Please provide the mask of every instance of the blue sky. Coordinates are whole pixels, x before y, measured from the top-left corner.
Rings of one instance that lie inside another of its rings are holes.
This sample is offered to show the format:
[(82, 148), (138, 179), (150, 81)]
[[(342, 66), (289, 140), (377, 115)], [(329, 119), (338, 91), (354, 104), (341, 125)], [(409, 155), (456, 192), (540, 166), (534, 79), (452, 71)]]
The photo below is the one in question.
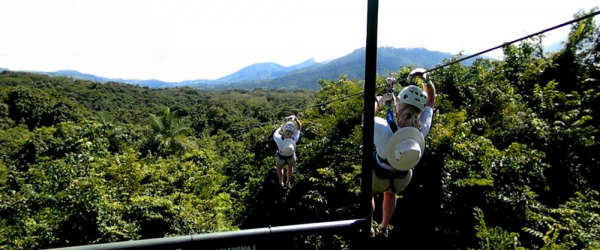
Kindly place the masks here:
[[(0, 23), (2, 27), (0, 42), (0, 69), (53, 71), (68, 69), (110, 78), (155, 79), (172, 82), (199, 79), (214, 79), (225, 76), (253, 63), (274, 62), (288, 67), (311, 58), (320, 61), (338, 58), (366, 45), (367, 0), (184, 0), (104, 0), (0, 0)], [(390, 46), (400, 48), (422, 48), (450, 53), (475, 53), (573, 19), (573, 14), (580, 10), (588, 11), (598, 4), (597, 0), (511, 0), (495, 1), (455, 0), (421, 0), (417, 1), (379, 0), (378, 46)], [(558, 42), (568, 34), (568, 27), (548, 33), (544, 41), (546, 45)], [(502, 53), (497, 50), (486, 55), (498, 58)]]

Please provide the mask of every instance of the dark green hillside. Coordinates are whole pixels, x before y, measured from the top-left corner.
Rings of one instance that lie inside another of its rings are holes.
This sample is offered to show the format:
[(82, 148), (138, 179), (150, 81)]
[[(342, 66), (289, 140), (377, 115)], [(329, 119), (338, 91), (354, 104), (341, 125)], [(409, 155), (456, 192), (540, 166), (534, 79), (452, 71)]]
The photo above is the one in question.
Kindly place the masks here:
[(240, 193), (234, 188), (237, 184), (229, 177), (230, 161), (243, 145), (240, 139), (258, 126), (271, 126), (293, 111), (311, 104), (315, 93), (306, 91), (237, 91), (207, 92), (190, 88), (148, 89), (133, 85), (110, 82), (105, 84), (68, 78), (5, 71), (0, 76), (0, 127), (0, 215), (0, 245), (8, 249), (27, 248), (44, 248), (229, 230), (237, 228), (240, 204), (235, 204)]

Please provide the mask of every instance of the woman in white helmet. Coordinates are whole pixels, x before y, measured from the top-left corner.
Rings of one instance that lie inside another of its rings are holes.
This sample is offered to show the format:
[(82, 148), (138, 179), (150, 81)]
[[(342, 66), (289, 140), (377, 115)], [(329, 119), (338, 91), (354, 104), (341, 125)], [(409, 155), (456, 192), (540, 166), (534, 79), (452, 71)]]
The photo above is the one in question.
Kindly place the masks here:
[[(388, 226), (396, 206), (397, 194), (403, 190), (409, 183), (412, 177), (412, 169), (419, 161), (425, 148), (424, 139), (430, 130), (435, 99), (435, 88), (425, 69), (420, 68), (412, 71), (408, 78), (409, 85), (401, 90), (396, 99), (393, 95), (387, 94), (383, 96), (378, 96), (375, 105), (375, 113), (381, 108), (385, 108), (387, 102), (396, 107), (395, 118), (392, 111), (388, 112), (388, 120), (378, 117), (374, 117), (374, 142), (376, 150), (374, 161), (372, 179), (372, 195), (383, 193), (382, 216), (381, 224), (377, 233), (372, 232), (372, 237), (388, 237)], [(424, 90), (411, 83), (418, 77), (422, 80)], [(371, 222), (375, 208), (374, 199), (372, 199), (372, 209)]]
[[(278, 180), (280, 187), (286, 187), (291, 188), (291, 184), (293, 169), (296, 163), (296, 144), (299, 140), (301, 127), (301, 122), (294, 114), (285, 118), (287, 122), (275, 130), (273, 137), (278, 147), (275, 158), (275, 162), (277, 169)], [(287, 166), (287, 176), (285, 184), (283, 181), (283, 170), (284, 166)]]

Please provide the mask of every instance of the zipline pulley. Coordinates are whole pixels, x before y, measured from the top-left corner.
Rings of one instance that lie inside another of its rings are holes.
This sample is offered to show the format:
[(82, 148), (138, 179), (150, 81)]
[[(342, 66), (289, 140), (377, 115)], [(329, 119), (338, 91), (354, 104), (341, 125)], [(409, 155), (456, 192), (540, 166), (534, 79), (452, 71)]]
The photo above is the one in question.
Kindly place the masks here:
[[(386, 100), (387, 114), (386, 119), (388, 123), (393, 123), (394, 121), (393, 111), (391, 103), (392, 103), (393, 98), (387, 101)], [(395, 78), (391, 77), (388, 77), (386, 80), (386, 92), (387, 94), (392, 96), (392, 98), (395, 94), (394, 90), (393, 85), (395, 81)]]

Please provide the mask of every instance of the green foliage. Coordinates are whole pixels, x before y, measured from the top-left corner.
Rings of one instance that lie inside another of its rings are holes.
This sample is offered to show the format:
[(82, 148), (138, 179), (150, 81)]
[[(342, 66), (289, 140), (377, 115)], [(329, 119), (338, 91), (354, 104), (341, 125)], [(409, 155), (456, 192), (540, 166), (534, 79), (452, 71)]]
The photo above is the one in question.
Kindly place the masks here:
[[(36, 249), (235, 230), (240, 229), (357, 218), (365, 218), (360, 209), (361, 158), (364, 82), (344, 75), (337, 81), (319, 81), (320, 91), (248, 90), (204, 91), (190, 88), (152, 89), (110, 82), (103, 83), (4, 71), (0, 76), (0, 249)], [(456, 64), (431, 72), (437, 92), (433, 125), (427, 138), (425, 154), (416, 168), (410, 184), (403, 192), (391, 222), (390, 241), (409, 248), (426, 247), (451, 249), (600, 249), (599, 190), (600, 161), (597, 156), (600, 119), (599, 27), (589, 19), (573, 25), (568, 41), (563, 49), (553, 53), (543, 53), (540, 37), (504, 47), (504, 60), (478, 59), (468, 66)], [(275, 172), (273, 132), (290, 113), (303, 120), (292, 190), (278, 188)], [(323, 234), (292, 237), (290, 248), (347, 249), (352, 247), (352, 236)], [(408, 67), (389, 74), (404, 78), (412, 68)], [(407, 241), (424, 235), (437, 240), (429, 242)], [(379, 76), (376, 82), (378, 94), (383, 90), (384, 76)]]
[(179, 117), (177, 111), (173, 112), (172, 113), (168, 107), (161, 112), (160, 117), (150, 113), (150, 132), (148, 144), (149, 151), (155, 152), (161, 155), (177, 154), (179, 155), (194, 147), (187, 139), (186, 136), (192, 132), (190, 125), (189, 119)]
[(211, 165), (212, 160), (202, 151), (187, 154), (182, 157), (161, 159), (138, 159), (135, 151), (127, 150), (125, 153), (102, 157), (87, 153), (77, 154), (69, 153), (60, 160), (48, 160), (31, 164), (27, 172), (10, 171), (4, 183), (8, 181), (10, 185), (2, 185), (4, 197), (0, 211), (3, 215), (2, 223), (5, 227), (2, 233), (3, 245), (19, 248), (37, 248), (96, 243), (221, 231), (228, 231), (236, 228), (230, 223), (233, 219), (232, 201), (224, 187), (226, 179), (218, 166)]
[(43, 91), (25, 87), (17, 87), (8, 91), (7, 96), (6, 105), (8, 105), (8, 118), (19, 123), (27, 125), (31, 131), (34, 127), (45, 126), (51, 126), (60, 122), (71, 121), (79, 121), (82, 117), (84, 111), (80, 111), (81, 107), (68, 99), (64, 98), (56, 100)]
[(593, 190), (582, 193), (578, 192), (568, 201), (557, 208), (551, 209), (541, 204), (537, 204), (536, 209), (532, 211), (533, 228), (525, 227), (524, 231), (538, 238), (543, 243), (541, 249), (596, 249), (600, 248), (600, 217), (600, 204), (598, 198), (598, 191)]
[(475, 226), (477, 232), (477, 236), (480, 240), (480, 245), (478, 249), (508, 249), (523, 250), (527, 248), (522, 247), (519, 241), (518, 242), (519, 234), (517, 233), (504, 231), (502, 228), (496, 227), (491, 228), (487, 226), (484, 219), (484, 215), (482, 210), (478, 208), (474, 208), (475, 212), (475, 217), (478, 221), (479, 224)]

